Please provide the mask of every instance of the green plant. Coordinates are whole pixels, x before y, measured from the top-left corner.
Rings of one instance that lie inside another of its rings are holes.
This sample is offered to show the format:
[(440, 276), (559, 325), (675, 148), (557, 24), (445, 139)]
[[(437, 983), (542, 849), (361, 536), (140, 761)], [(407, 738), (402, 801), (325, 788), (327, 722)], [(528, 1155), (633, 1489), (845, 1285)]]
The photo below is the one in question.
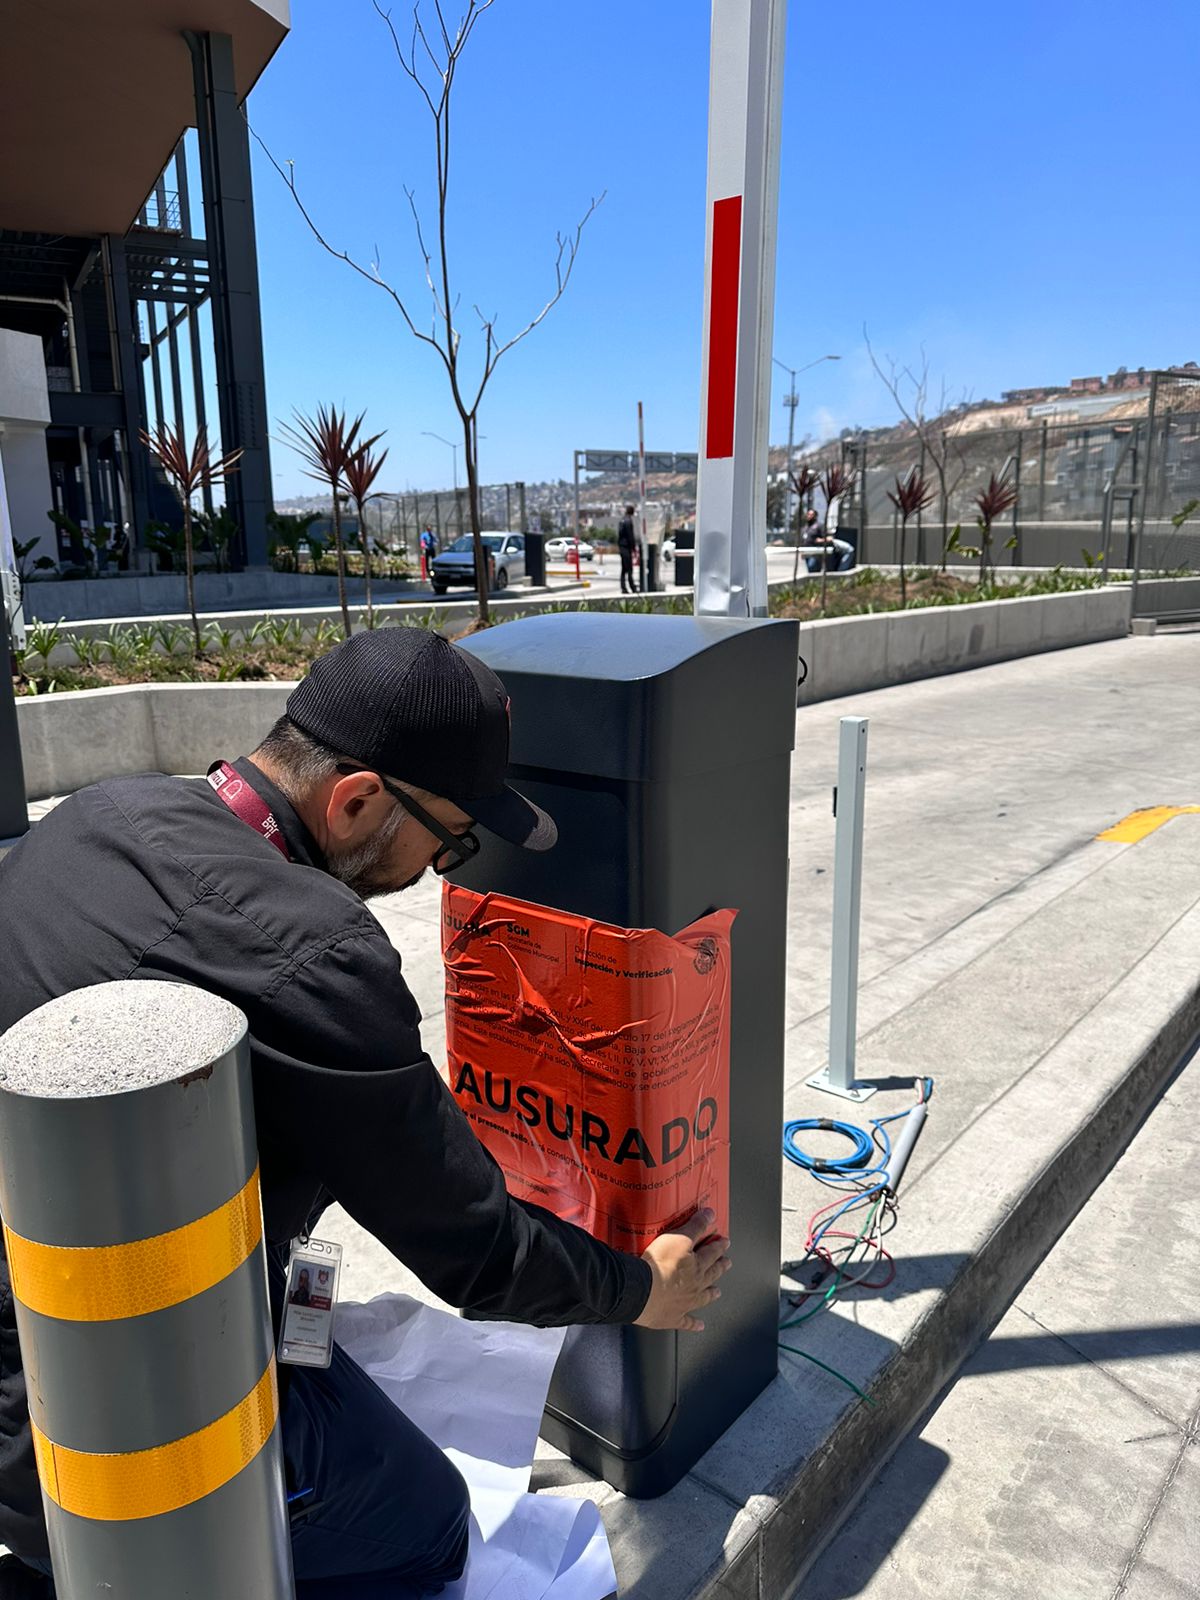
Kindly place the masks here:
[(309, 531), (314, 523), (319, 520), (319, 513), (281, 513), (272, 511), (268, 516), (268, 523), (275, 536), (270, 547), (270, 557), (276, 570), (295, 573), (300, 572), (300, 550), (306, 543), (315, 556), (314, 543), (318, 551), (323, 543), (318, 536), (311, 535)]
[(31, 573), (35, 570), (45, 570), (57, 567), (57, 562), (51, 557), (43, 556), (34, 561), (31, 568), (27, 564), (27, 559), (38, 543), (37, 538), (26, 541), (13, 539), (13, 545), (18, 582), (23, 590), (31, 580)]
[(356, 450), (368, 448), (375, 443), (379, 435), (366, 440), (358, 439), (365, 412), (349, 423), (344, 411), (320, 405), (314, 418), (294, 410), (294, 424), (280, 424), (285, 439), (307, 465), (304, 470), (307, 476), (328, 485), (332, 500), (332, 531), (336, 554), (339, 597), (345, 638), (350, 638), (351, 628), (345, 585), (346, 571), (345, 549), (342, 536), (340, 491), (349, 459)]
[(925, 509), (935, 498), (934, 490), (926, 481), (919, 466), (913, 465), (903, 479), (897, 474), (895, 480), (895, 489), (886, 492), (901, 517), (899, 560), (900, 598), (901, 609), (905, 607), (907, 597), (906, 574), (906, 558), (907, 524), (910, 518)]
[(1018, 486), (1008, 480), (1007, 467), (999, 476), (991, 472), (988, 484), (975, 498), (979, 513), (977, 524), (980, 530), (980, 563), (979, 584), (986, 583), (991, 562), (992, 528), (996, 519), (1016, 504), (1018, 497)]
[(146, 523), (143, 532), (143, 544), (155, 555), (159, 574), (176, 573), (184, 563), (185, 551), (183, 528), (175, 528), (162, 521), (153, 520)]
[(1200, 498), (1192, 498), (1176, 513), (1170, 519), (1173, 527), (1177, 532), (1200, 508)]
[(311, 634), (311, 643), (313, 650), (317, 653), (323, 653), (330, 649), (337, 641), (337, 629), (327, 618), (321, 618), (317, 623)]
[(195, 526), (214, 555), (216, 570), (221, 573), (229, 571), (229, 552), (240, 529), (224, 505), (213, 512), (196, 513)]
[(299, 619), (277, 618), (270, 617), (264, 619), (264, 632), (274, 646), (281, 649), (292, 643), (300, 644), (302, 638), (302, 627)]
[(235, 681), (243, 679), (247, 676), (247, 664), (243, 661), (233, 659), (221, 661), (217, 668), (217, 682), (224, 682)]
[(106, 652), (106, 644), (104, 638), (88, 635), (70, 635), (63, 642), (74, 651), (79, 668), (88, 672), (103, 662)]
[(218, 621), (211, 621), (206, 625), (205, 632), (218, 646), (221, 651), (228, 651), (233, 645), (236, 635), (236, 630), (226, 627)]
[[(366, 522), (366, 503), (372, 496), (372, 489), (389, 451), (385, 449), (377, 455), (372, 449), (373, 440), (364, 443), (348, 455), (344, 470), (345, 482), (358, 514), (360, 542), (362, 551), (367, 611), (366, 624), (369, 629), (374, 627), (371, 585), (370, 545)], [(383, 435), (375, 435), (376, 440)]]
[(38, 620), (29, 624), (26, 631), (27, 642), (26, 647), (28, 655), (39, 657), (47, 667), (50, 657), (60, 640), (64, 619), (60, 618), (57, 623), (50, 623)]
[(137, 658), (131, 631), (113, 622), (103, 637), (110, 661), (118, 670), (127, 671), (135, 665)]
[(978, 558), (980, 554), (980, 548), (976, 546), (963, 544), (961, 540), (961, 524), (956, 524), (946, 540), (943, 551), (942, 564), (942, 571), (946, 570), (947, 557), (951, 554), (960, 554), (970, 559)]
[(125, 630), (135, 661), (143, 664), (157, 654), (157, 632), (153, 625), (142, 625), (136, 624)]
[[(820, 475), (819, 484), (826, 498), (826, 530), (828, 534), (828, 522), (834, 507), (852, 488), (855, 478), (854, 472), (839, 461), (830, 461)], [(823, 614), (826, 606), (828, 567), (828, 561), (823, 559), (821, 573), (821, 609)]]
[[(167, 656), (174, 655), (180, 646), (186, 648), (189, 631), (185, 625), (178, 622), (162, 621), (154, 625), (153, 631)], [(201, 640), (198, 648), (201, 652), (204, 646)]]
[(160, 420), (152, 434), (142, 430), (142, 440), (158, 457), (164, 472), (176, 490), (182, 504), (187, 597), (194, 641), (194, 653), (199, 658), (204, 647), (196, 608), (194, 586), (193, 498), (201, 489), (210, 488), (234, 470), (243, 452), (239, 449), (219, 459), (213, 459), (205, 427), (194, 435), (190, 448), (186, 442), (181, 428), (172, 428)]

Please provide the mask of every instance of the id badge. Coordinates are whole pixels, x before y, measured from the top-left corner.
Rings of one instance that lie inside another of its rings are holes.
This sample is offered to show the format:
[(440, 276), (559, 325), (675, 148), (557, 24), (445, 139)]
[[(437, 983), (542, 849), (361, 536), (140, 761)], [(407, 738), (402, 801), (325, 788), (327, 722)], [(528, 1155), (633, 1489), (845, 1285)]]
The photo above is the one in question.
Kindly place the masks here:
[(310, 1238), (293, 1244), (288, 1266), (285, 1304), (278, 1347), (279, 1361), (303, 1366), (328, 1367), (332, 1358), (333, 1328), (343, 1247), (337, 1243)]

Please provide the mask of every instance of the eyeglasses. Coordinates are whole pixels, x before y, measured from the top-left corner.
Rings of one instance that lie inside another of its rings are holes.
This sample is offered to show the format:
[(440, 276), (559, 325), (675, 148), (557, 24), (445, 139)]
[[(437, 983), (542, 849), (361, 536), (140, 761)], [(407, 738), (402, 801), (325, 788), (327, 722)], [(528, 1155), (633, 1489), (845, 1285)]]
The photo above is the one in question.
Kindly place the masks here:
[(460, 834), (454, 834), (429, 814), (413, 797), (382, 774), (371, 769), (347, 763), (339, 763), (335, 769), (341, 776), (370, 771), (377, 777), (385, 792), (436, 839), (443, 845), (432, 862), (433, 873), (442, 876), (454, 871), (478, 853), (481, 847), (480, 841), (474, 832), (468, 829)]

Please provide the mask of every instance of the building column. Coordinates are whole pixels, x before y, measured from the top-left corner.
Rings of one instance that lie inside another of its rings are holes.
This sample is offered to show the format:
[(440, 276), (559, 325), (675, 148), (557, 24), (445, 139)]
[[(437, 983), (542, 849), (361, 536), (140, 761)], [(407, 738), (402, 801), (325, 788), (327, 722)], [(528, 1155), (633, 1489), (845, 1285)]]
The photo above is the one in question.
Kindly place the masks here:
[(132, 301), (123, 239), (114, 235), (105, 235), (102, 242), (105, 277), (109, 295), (109, 312), (116, 378), (121, 391), (123, 444), (128, 475), (128, 504), (125, 508), (125, 515), (130, 524), (131, 548), (141, 548), (145, 526), (151, 515), (149, 479), (150, 467), (148, 452), (140, 437), (146, 421), (138, 331), (134, 323), (134, 306)]
[(236, 95), (231, 37), (225, 34), (184, 32), (192, 56), (206, 239), (208, 248), (221, 444), (225, 453), (241, 448), (243, 455), (224, 485), (227, 509), (242, 531), (242, 562), (249, 567), (267, 565), (267, 514), (272, 508), (266, 400), (248, 130)]

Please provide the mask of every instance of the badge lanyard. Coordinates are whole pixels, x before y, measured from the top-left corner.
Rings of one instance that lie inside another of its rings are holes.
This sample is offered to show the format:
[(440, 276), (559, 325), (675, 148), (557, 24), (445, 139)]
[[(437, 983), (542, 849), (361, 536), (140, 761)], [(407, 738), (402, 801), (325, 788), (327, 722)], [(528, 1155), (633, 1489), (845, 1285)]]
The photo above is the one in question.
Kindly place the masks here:
[[(294, 1242), (288, 1260), (285, 1304), (278, 1345), (278, 1358), (285, 1363), (319, 1367), (330, 1366), (338, 1283), (342, 1261), (342, 1245), (333, 1242), (304, 1237)], [(271, 842), (288, 862), (292, 858), (276, 817), (258, 793), (224, 760), (211, 767), (206, 780), (226, 806), (253, 830)]]
[(288, 862), (291, 855), (277, 820), (265, 802), (227, 761), (219, 761), (209, 771), (206, 779), (222, 801), (244, 822), (274, 845)]

